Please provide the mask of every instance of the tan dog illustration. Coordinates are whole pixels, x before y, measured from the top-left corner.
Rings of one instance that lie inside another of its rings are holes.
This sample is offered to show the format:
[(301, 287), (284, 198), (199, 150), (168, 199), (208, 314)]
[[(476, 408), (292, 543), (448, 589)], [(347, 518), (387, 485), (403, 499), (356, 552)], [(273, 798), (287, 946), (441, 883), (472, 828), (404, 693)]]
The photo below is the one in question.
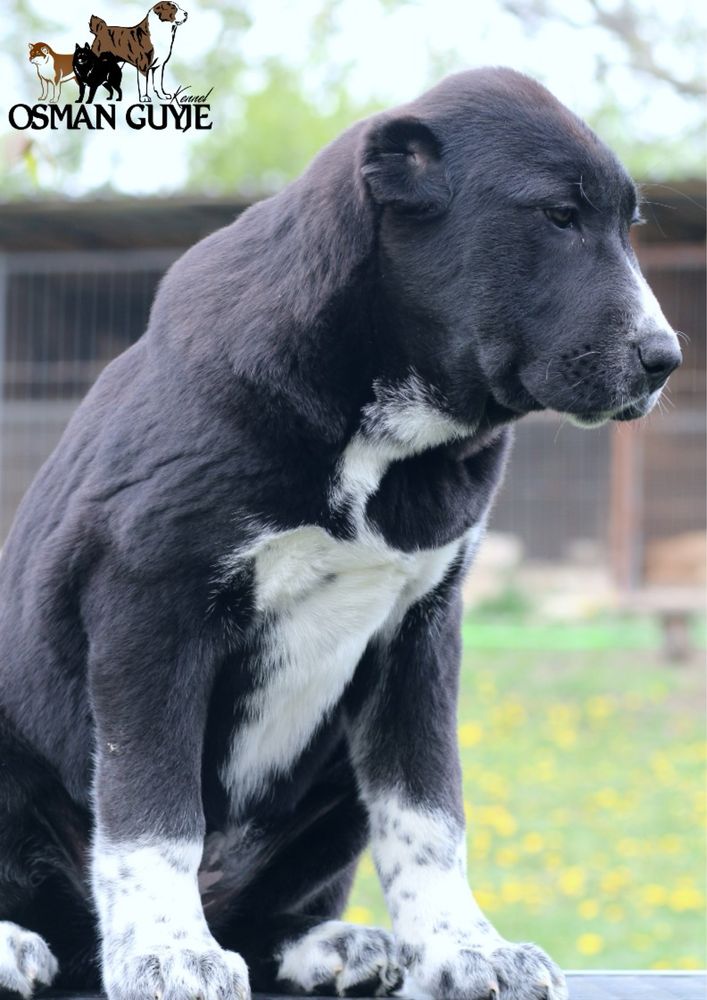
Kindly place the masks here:
[[(110, 26), (100, 17), (92, 15), (88, 27), (95, 38), (92, 49), (98, 56), (104, 52), (111, 52), (119, 59), (136, 67), (137, 73), (139, 100), (143, 102), (151, 102), (150, 88), (158, 100), (169, 101), (172, 96), (164, 92), (164, 69), (170, 58), (177, 28), (187, 20), (188, 14), (176, 3), (169, 0), (162, 0), (149, 9), (141, 23), (131, 27)], [(159, 82), (155, 76), (159, 69)]]
[(29, 61), (35, 66), (42, 88), (39, 101), (49, 100), (49, 103), (55, 103), (60, 99), (62, 83), (75, 79), (72, 63), (72, 54), (57, 54), (45, 41), (36, 43), (28, 43), (29, 49)]

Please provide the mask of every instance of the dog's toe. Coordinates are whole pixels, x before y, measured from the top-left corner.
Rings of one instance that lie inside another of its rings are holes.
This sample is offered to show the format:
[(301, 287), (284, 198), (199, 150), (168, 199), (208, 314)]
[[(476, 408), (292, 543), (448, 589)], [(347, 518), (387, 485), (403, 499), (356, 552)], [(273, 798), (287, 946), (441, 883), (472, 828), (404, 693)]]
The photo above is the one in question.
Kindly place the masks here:
[(24, 998), (30, 998), (38, 987), (50, 985), (58, 971), (58, 964), (47, 944), (38, 934), (25, 930), (12, 922), (0, 921), (0, 993), (15, 994)]

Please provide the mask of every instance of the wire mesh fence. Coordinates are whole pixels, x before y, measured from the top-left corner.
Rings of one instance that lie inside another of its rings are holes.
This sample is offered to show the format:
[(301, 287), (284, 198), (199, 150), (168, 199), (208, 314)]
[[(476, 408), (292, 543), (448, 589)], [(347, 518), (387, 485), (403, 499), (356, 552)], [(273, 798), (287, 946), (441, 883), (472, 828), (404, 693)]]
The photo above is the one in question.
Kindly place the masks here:
[[(0, 357), (2, 394), (0, 400), (0, 544), (6, 535), (20, 499), (36, 472), (56, 444), (73, 411), (105, 365), (140, 336), (145, 329), (153, 296), (162, 274), (181, 251), (172, 249), (18, 252), (0, 257)], [(547, 560), (566, 560), (580, 549), (608, 562), (614, 501), (611, 435), (622, 432), (611, 425), (587, 433), (552, 415), (542, 413), (519, 423), (513, 457), (492, 517), (492, 528), (520, 536), (527, 556)], [(645, 500), (635, 512), (630, 543), (635, 549), (633, 562), (640, 568), (647, 539), (703, 528), (705, 419), (704, 392), (704, 317), (700, 310), (700, 294), (704, 287), (704, 266), (675, 266), (668, 257), (652, 266), (651, 279), (674, 322), (690, 332), (686, 364), (678, 378), (671, 410), (652, 421), (641, 442), (639, 491)]]

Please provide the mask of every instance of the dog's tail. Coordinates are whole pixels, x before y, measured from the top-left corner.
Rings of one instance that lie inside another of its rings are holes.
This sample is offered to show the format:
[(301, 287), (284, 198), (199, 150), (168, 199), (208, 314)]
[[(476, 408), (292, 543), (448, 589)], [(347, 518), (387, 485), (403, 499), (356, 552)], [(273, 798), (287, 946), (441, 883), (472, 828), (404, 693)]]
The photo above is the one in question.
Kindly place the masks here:
[(105, 20), (95, 15), (92, 15), (89, 22), (89, 29), (92, 34), (97, 35), (99, 31), (100, 31), (106, 27), (106, 23)]

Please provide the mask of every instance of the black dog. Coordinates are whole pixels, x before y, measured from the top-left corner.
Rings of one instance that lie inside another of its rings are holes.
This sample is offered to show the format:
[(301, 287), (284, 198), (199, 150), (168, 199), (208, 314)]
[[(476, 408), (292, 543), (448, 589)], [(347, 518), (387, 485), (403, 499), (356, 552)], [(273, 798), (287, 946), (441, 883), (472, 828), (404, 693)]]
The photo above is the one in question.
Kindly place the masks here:
[[(0, 984), (25, 996), (52, 977), (63, 988), (95, 986), (101, 971), (110, 1000), (245, 998), (251, 985), (283, 992), (421, 996), (440, 998), (565, 998), (564, 978), (540, 948), (506, 943), (481, 914), (468, 886), (456, 720), (461, 580), (473, 557), (503, 467), (511, 423), (531, 410), (554, 408), (587, 425), (648, 412), (680, 357), (676, 339), (639, 271), (628, 236), (637, 215), (636, 188), (608, 148), (541, 86), (509, 70), (486, 70), (453, 76), (413, 103), (356, 124), (322, 152), (300, 179), (187, 252), (161, 283), (145, 336), (104, 371), (26, 496), (2, 555), (0, 598), (0, 810)], [(339, 922), (357, 860), (369, 837), (393, 922), (394, 934)]]
[(121, 64), (115, 55), (110, 52), (104, 52), (97, 56), (86, 43), (83, 47), (76, 44), (72, 64), (79, 89), (78, 103), (83, 102), (85, 89), (89, 89), (88, 103), (92, 103), (97, 90), (102, 84), (108, 90), (108, 99), (113, 100), (113, 90), (117, 95), (117, 100), (122, 100), (122, 71)]

